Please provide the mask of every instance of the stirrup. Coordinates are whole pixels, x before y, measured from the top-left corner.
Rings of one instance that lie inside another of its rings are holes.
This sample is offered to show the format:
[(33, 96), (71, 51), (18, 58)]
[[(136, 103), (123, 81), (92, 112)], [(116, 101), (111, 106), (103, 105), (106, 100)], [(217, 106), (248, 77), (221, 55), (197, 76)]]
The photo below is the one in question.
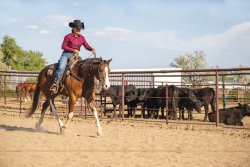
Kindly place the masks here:
[[(54, 83), (50, 88), (50, 92), (53, 94), (54, 94), (58, 93), (59, 85), (58, 85)], [(53, 89), (52, 88), (55, 86), (57, 88), (55, 92), (51, 90)]]

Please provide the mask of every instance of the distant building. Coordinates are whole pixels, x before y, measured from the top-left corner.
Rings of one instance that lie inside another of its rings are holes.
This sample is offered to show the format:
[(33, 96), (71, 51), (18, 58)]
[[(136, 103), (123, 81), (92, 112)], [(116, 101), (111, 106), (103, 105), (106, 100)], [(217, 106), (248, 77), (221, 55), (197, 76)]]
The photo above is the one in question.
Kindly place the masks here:
[[(248, 86), (246, 87), (248, 90), (250, 85), (248, 85), (247, 84), (247, 82), (244, 80), (240, 79), (238, 80), (225, 80), (225, 88), (229, 89), (230, 90), (236, 88), (240, 88), (245, 89), (245, 87), (246, 85)], [(221, 81), (219, 81), (219, 88), (223, 88), (222, 86), (223, 82)]]

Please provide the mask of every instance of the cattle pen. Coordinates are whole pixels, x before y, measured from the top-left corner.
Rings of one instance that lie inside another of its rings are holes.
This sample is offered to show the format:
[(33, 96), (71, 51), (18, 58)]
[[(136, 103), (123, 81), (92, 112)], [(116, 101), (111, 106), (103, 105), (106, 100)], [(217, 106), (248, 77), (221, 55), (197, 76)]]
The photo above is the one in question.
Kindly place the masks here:
[[(209, 69), (187, 70), (176, 69), (160, 70), (145, 70), (141, 71), (129, 70), (124, 71), (120, 70), (111, 71), (110, 78), (111, 83), (122, 86), (122, 93), (121, 97), (122, 101), (121, 106), (122, 115), (121, 119), (123, 123), (125, 119), (125, 100), (124, 102), (125, 95), (124, 86), (131, 84), (138, 88), (142, 87), (147, 88), (154, 88), (158, 86), (163, 86), (167, 87), (173, 84), (178, 87), (202, 88), (207, 87), (212, 87), (215, 91), (216, 117), (216, 121), (215, 125), (218, 126), (219, 115), (218, 112), (220, 106), (233, 105), (239, 103), (250, 103), (250, 93), (249, 89), (250, 85), (249, 81), (244, 81), (241, 76), (246, 76), (250, 77), (250, 68), (231, 68), (229, 69)], [(31, 105), (31, 102), (25, 103), (22, 99), (24, 92), (20, 92), (18, 99), (15, 90), (16, 85), (24, 83), (35, 82), (39, 72), (19, 71), (0, 71), (0, 103), (1, 111), (14, 111), (22, 113), (27, 111)], [(110, 102), (108, 102), (106, 97), (101, 96), (100, 92), (100, 88), (96, 82), (96, 105), (99, 110), (99, 114), (101, 118), (110, 118), (103, 115), (104, 111), (110, 108)], [(86, 105), (86, 101), (82, 98), (77, 101), (74, 112), (76, 116), (85, 118), (92, 117), (92, 114)], [(60, 116), (67, 116), (67, 100), (62, 100), (60, 95), (55, 102), (57, 108)], [(239, 82), (226, 83), (225, 77), (237, 76)], [(198, 80), (203, 77), (208, 77), (211, 78), (203, 83)], [(184, 78), (190, 78), (194, 78), (194, 83), (186, 82)], [(39, 101), (40, 108), (44, 99), (44, 98), (42, 95)], [(166, 105), (169, 99), (167, 89), (166, 90)], [(181, 78), (177, 81), (173, 80), (170, 78)], [(168, 122), (168, 116), (166, 116), (166, 122)], [(168, 110), (168, 105), (164, 111)]]

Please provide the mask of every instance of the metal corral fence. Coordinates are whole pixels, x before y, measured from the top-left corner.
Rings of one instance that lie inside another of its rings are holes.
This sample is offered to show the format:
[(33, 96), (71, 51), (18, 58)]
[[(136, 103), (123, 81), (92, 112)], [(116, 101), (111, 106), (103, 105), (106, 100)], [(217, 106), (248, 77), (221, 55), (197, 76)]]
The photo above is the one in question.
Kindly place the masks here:
[[(143, 75), (145, 77), (152, 77), (152, 79), (149, 79), (148, 85), (145, 85), (145, 81), (142, 82), (136, 81), (138, 83), (135, 87), (157, 87), (160, 82), (162, 86), (169, 84), (172, 77), (181, 77), (182, 79), (186, 77), (196, 77), (196, 79), (199, 77), (211, 77), (215, 80), (213, 82), (209, 81), (203, 83), (198, 81), (191, 83), (183, 82), (179, 82), (174, 83), (175, 86), (182, 87), (199, 88), (210, 87), (215, 89), (216, 95), (216, 107), (217, 119), (216, 126), (218, 126), (218, 109), (221, 108), (226, 107), (226, 104), (231, 105), (237, 106), (237, 102), (246, 103), (250, 103), (250, 94), (249, 90), (250, 84), (243, 80), (233, 80), (228, 83), (225, 81), (225, 77), (230, 76), (245, 76), (250, 77), (250, 68), (232, 68), (230, 69), (210, 69), (188, 70), (169, 70), (149, 71), (151, 70), (145, 71), (120, 71), (112, 72), (111, 79), (112, 81), (113, 77), (121, 82), (123, 88), (122, 91), (122, 120), (124, 120), (124, 85), (128, 84), (132, 80), (127, 80), (127, 78), (134, 77), (142, 77), (142, 73), (143, 74), (150, 74), (148, 75)], [(157, 75), (157, 77), (164, 77), (164, 81), (161, 82), (159, 79), (156, 83), (155, 80), (156, 75), (151, 74), (161, 73), (166, 75)], [(168, 104), (168, 96), (166, 91), (166, 104)], [(173, 75), (173, 73), (178, 73), (182, 73), (180, 74)], [(168, 117), (166, 117), (166, 121), (168, 121)], [(220, 104), (224, 105), (221, 107)], [(165, 78), (169, 78), (169, 80)], [(194, 73), (196, 74), (189, 74)], [(168, 108), (168, 106), (165, 107)]]
[[(232, 105), (237, 105), (238, 102), (245, 103), (250, 103), (250, 84), (244, 80), (240, 79), (236, 80), (225, 80), (225, 77), (232, 76), (246, 76), (250, 77), (250, 68), (232, 68), (230, 69), (210, 69), (188, 70), (175, 69), (155, 70), (115, 70), (110, 72), (110, 80), (112, 85), (122, 85), (122, 121), (124, 121), (124, 85), (132, 84), (139, 88), (154, 88), (161, 85), (164, 86), (174, 85), (180, 87), (200, 88), (209, 87), (214, 88), (216, 95), (216, 112), (221, 108)], [(36, 79), (39, 73), (40, 72), (16, 71), (0, 71), (0, 110), (17, 110), (21, 113), (27, 111), (31, 105), (32, 101), (24, 102), (22, 98), (23, 93), (20, 93), (18, 97), (15, 89), (18, 84), (27, 83), (36, 83)], [(112, 107), (110, 99), (99, 95), (100, 88), (97, 81), (96, 92), (96, 108), (98, 108), (100, 117), (106, 118), (103, 114), (103, 110), (112, 110)], [(85, 100), (82, 98), (76, 102), (74, 113), (77, 116), (85, 118), (93, 116), (86, 104)], [(55, 99), (55, 105), (57, 108), (59, 115), (66, 116), (68, 111), (67, 101), (60, 96)], [(195, 77), (197, 81), (192, 83), (184, 82), (182, 81), (187, 77)], [(212, 77), (214, 81), (200, 82), (198, 77)], [(44, 97), (40, 97), (39, 108), (44, 101)], [(166, 96), (166, 105), (169, 99), (168, 96)], [(216, 124), (218, 127), (218, 120)], [(225, 72), (231, 72), (226, 74)], [(218, 119), (218, 113), (217, 115), (217, 121)], [(166, 117), (167, 122), (168, 117)], [(194, 73), (196, 74), (189, 74)]]
[[(30, 92), (29, 97), (30, 97), (28, 101), (26, 102), (24, 101), (25, 93), (22, 89), (19, 93), (18, 93), (16, 89), (17, 86), (21, 84), (26, 84), (37, 83), (37, 77), (39, 73), (40, 72), (20, 71), (0, 71), (0, 93), (1, 91), (0, 98), (0, 111), (17, 111), (17, 109), (20, 113), (26, 112), (28, 111), (32, 104), (32, 98), (34, 91)], [(76, 103), (74, 110), (75, 116), (88, 117), (92, 117), (93, 114), (90, 111), (90, 110), (86, 104), (86, 102), (84, 98), (80, 98)], [(59, 95), (55, 100), (55, 106), (57, 107), (58, 115), (65, 116), (67, 115), (68, 111), (68, 98)], [(45, 101), (45, 98), (42, 94), (39, 99), (38, 109), (41, 109), (42, 107), (43, 102)], [(101, 99), (97, 96), (96, 100), (97, 106), (97, 107), (101, 107), (102, 106), (97, 104), (101, 103)], [(99, 89), (99, 86), (97, 85), (96, 89), (95, 87), (96, 93)], [(103, 112), (100, 112), (101, 118)], [(39, 110), (36, 112), (39, 113)], [(49, 113), (52, 114), (52, 112)]]

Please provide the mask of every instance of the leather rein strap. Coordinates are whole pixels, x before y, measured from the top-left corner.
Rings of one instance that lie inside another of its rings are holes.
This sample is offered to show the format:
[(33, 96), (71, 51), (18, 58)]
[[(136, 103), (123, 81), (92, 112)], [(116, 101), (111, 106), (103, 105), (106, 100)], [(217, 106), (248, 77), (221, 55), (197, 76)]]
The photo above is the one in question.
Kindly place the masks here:
[(70, 68), (70, 75), (72, 76), (83, 83), (84, 83), (84, 80), (83, 80), (79, 77), (78, 76), (73, 74)]

